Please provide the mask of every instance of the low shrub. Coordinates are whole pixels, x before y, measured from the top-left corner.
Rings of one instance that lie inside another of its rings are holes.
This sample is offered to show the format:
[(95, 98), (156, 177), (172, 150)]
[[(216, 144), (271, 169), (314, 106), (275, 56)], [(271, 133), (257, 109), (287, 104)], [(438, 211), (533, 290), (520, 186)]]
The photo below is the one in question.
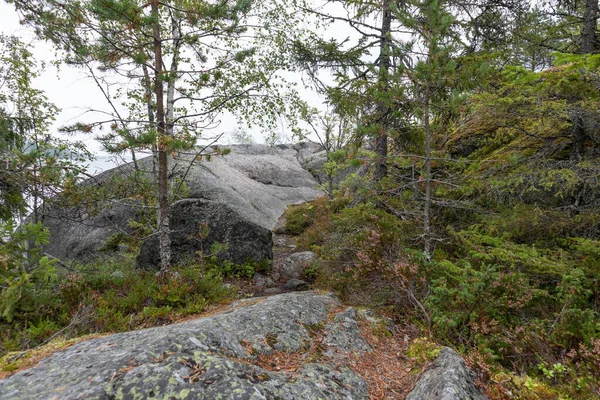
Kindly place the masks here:
[(104, 261), (76, 267), (75, 271), (64, 273), (59, 277), (60, 284), (50, 285), (31, 294), (31, 302), (38, 307), (17, 311), (12, 320), (3, 319), (0, 323), (0, 353), (31, 348), (46, 342), (59, 334), (65, 337), (74, 337), (91, 333), (123, 331), (168, 323), (184, 316), (203, 312), (207, 306), (224, 302), (232, 297), (232, 289), (223, 286), (223, 276), (215, 270), (193, 265), (176, 267), (170, 273), (163, 276), (154, 272), (135, 269), (133, 259), (126, 262)]

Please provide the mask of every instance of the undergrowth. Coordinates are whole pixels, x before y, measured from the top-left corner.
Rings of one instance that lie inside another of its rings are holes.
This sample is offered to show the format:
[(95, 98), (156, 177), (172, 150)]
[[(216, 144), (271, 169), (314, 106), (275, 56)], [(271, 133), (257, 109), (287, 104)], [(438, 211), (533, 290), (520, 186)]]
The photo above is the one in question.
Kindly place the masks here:
[[(432, 259), (427, 261), (420, 249), (418, 221), (400, 219), (379, 207), (375, 201), (359, 203), (350, 207), (335, 207), (323, 197), (311, 204), (289, 208), (286, 215), (294, 228), (304, 226), (298, 240), (304, 248), (315, 250), (321, 257), (315, 285), (337, 292), (347, 302), (375, 307), (400, 323), (414, 323), (440, 343), (449, 345), (465, 353), (467, 358), (485, 381), (494, 398), (596, 398), (600, 382), (600, 326), (598, 322), (600, 298), (598, 241), (590, 238), (561, 236), (551, 237), (540, 234), (535, 237), (523, 235), (529, 220), (534, 227), (537, 213), (530, 213), (510, 222), (498, 215), (489, 216), (485, 222), (471, 218), (471, 225), (462, 220), (454, 223), (463, 230), (455, 231), (450, 224), (444, 229), (437, 227), (446, 237), (445, 244), (438, 247)], [(567, 216), (563, 215), (547, 227), (551, 230), (567, 222)], [(511, 208), (506, 214), (518, 212)], [(521, 394), (510, 397), (508, 392)]]
[[(186, 316), (201, 313), (208, 307), (232, 299), (233, 289), (223, 286), (223, 275), (214, 268), (210, 269), (196, 265), (174, 267), (169, 274), (161, 275), (153, 271), (135, 269), (133, 259), (121, 261), (98, 261), (90, 264), (77, 266), (72, 270), (59, 272), (55, 277), (24, 293), (10, 322), (4, 319), (0, 322), (0, 354), (28, 349), (44, 344), (57, 337), (65, 339), (95, 333), (127, 331), (145, 327), (167, 324)], [(2, 368), (10, 368), (9, 364)]]

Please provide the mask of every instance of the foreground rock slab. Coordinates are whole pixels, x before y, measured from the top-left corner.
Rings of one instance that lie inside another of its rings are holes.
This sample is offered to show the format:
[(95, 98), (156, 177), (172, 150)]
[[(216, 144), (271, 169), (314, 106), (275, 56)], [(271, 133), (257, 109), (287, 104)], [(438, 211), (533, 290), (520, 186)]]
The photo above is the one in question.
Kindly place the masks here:
[(463, 359), (453, 350), (445, 346), (429, 369), (422, 376), (417, 383), (415, 387), (406, 398), (406, 400), (487, 400), (487, 396), (483, 395), (474, 383), (474, 373), (468, 369)]
[[(327, 360), (308, 353), (315, 336), (324, 336), (323, 343), (336, 353), (363, 352), (369, 350), (354, 321), (356, 313), (349, 309), (340, 309), (340, 304), (334, 297), (314, 292), (304, 292), (240, 301), (219, 314), (172, 325), (112, 335), (83, 342), (55, 354), (44, 360), (37, 366), (0, 381), (0, 399), (144, 399), (148, 398), (189, 399), (369, 399), (368, 386), (360, 376), (340, 363), (315, 362), (310, 359)], [(271, 355), (276, 360), (298, 358), (303, 361), (293, 370), (288, 367), (266, 369), (258, 366), (257, 357)], [(355, 336), (352, 340), (335, 340), (326, 336), (331, 333)]]

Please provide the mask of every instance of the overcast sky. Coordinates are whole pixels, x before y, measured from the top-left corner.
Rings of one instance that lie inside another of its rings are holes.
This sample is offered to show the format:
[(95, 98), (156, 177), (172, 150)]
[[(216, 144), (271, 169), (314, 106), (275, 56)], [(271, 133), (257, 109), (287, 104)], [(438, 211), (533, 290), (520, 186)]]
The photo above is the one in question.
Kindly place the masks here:
[[(37, 40), (31, 29), (20, 24), (18, 15), (12, 6), (0, 0), (0, 32), (19, 36), (24, 42), (33, 44), (33, 52), (38, 62), (47, 62), (45, 70), (34, 83), (35, 87), (44, 91), (49, 99), (61, 109), (53, 129), (78, 121), (87, 122), (98, 121), (98, 114), (90, 114), (89, 109), (110, 111), (109, 107), (95, 83), (83, 71), (76, 68), (64, 65), (58, 70), (49, 62), (55, 58), (54, 50), (49, 43)], [(84, 141), (89, 149), (97, 156), (98, 160), (93, 163), (91, 170), (111, 168), (115, 165), (111, 162), (107, 164), (108, 158), (98, 142), (94, 140), (93, 135), (77, 135), (76, 139)], [(212, 133), (230, 132), (236, 129), (238, 125), (233, 116), (225, 115), (220, 120), (220, 124)], [(302, 95), (311, 105), (323, 108), (322, 102), (324, 100), (314, 93), (308, 90), (301, 89)], [(331, 29), (330, 36), (340, 37), (353, 34), (343, 26), (338, 26)], [(259, 132), (255, 130), (252, 134), (255, 141), (259, 143), (265, 141)], [(228, 143), (229, 138), (225, 138), (223, 143)]]

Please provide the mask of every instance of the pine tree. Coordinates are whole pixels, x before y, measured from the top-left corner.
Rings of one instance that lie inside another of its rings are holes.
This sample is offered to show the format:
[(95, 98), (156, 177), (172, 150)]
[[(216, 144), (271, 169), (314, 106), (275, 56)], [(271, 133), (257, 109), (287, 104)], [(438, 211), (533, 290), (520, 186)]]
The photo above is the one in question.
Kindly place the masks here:
[[(50, 40), (66, 52), (65, 61), (85, 68), (98, 85), (113, 110), (111, 120), (90, 124), (79, 124), (71, 128), (90, 132), (96, 126), (109, 125), (112, 131), (102, 139), (108, 150), (119, 152), (126, 150), (151, 150), (156, 157), (157, 207), (157, 233), (160, 239), (161, 270), (166, 272), (170, 268), (169, 221), (169, 206), (173, 199), (167, 178), (169, 157), (177, 151), (191, 151), (200, 137), (205, 136), (206, 130), (218, 126), (218, 118), (223, 111), (234, 112), (248, 122), (268, 129), (276, 126), (278, 119), (302, 111), (303, 106), (292, 89), (278, 74), (288, 63), (286, 39), (290, 32), (285, 26), (296, 21), (286, 10), (285, 3), (242, 0), (212, 3), (199, 0), (141, 1), (130, 0), (42, 1), (14, 0), (15, 4), (27, 23), (36, 27), (40, 36)], [(115, 73), (130, 81), (126, 88), (112, 94), (106, 88), (116, 84), (123, 85), (123, 78), (111, 81)], [(119, 106), (119, 102), (125, 103), (126, 112)]]

